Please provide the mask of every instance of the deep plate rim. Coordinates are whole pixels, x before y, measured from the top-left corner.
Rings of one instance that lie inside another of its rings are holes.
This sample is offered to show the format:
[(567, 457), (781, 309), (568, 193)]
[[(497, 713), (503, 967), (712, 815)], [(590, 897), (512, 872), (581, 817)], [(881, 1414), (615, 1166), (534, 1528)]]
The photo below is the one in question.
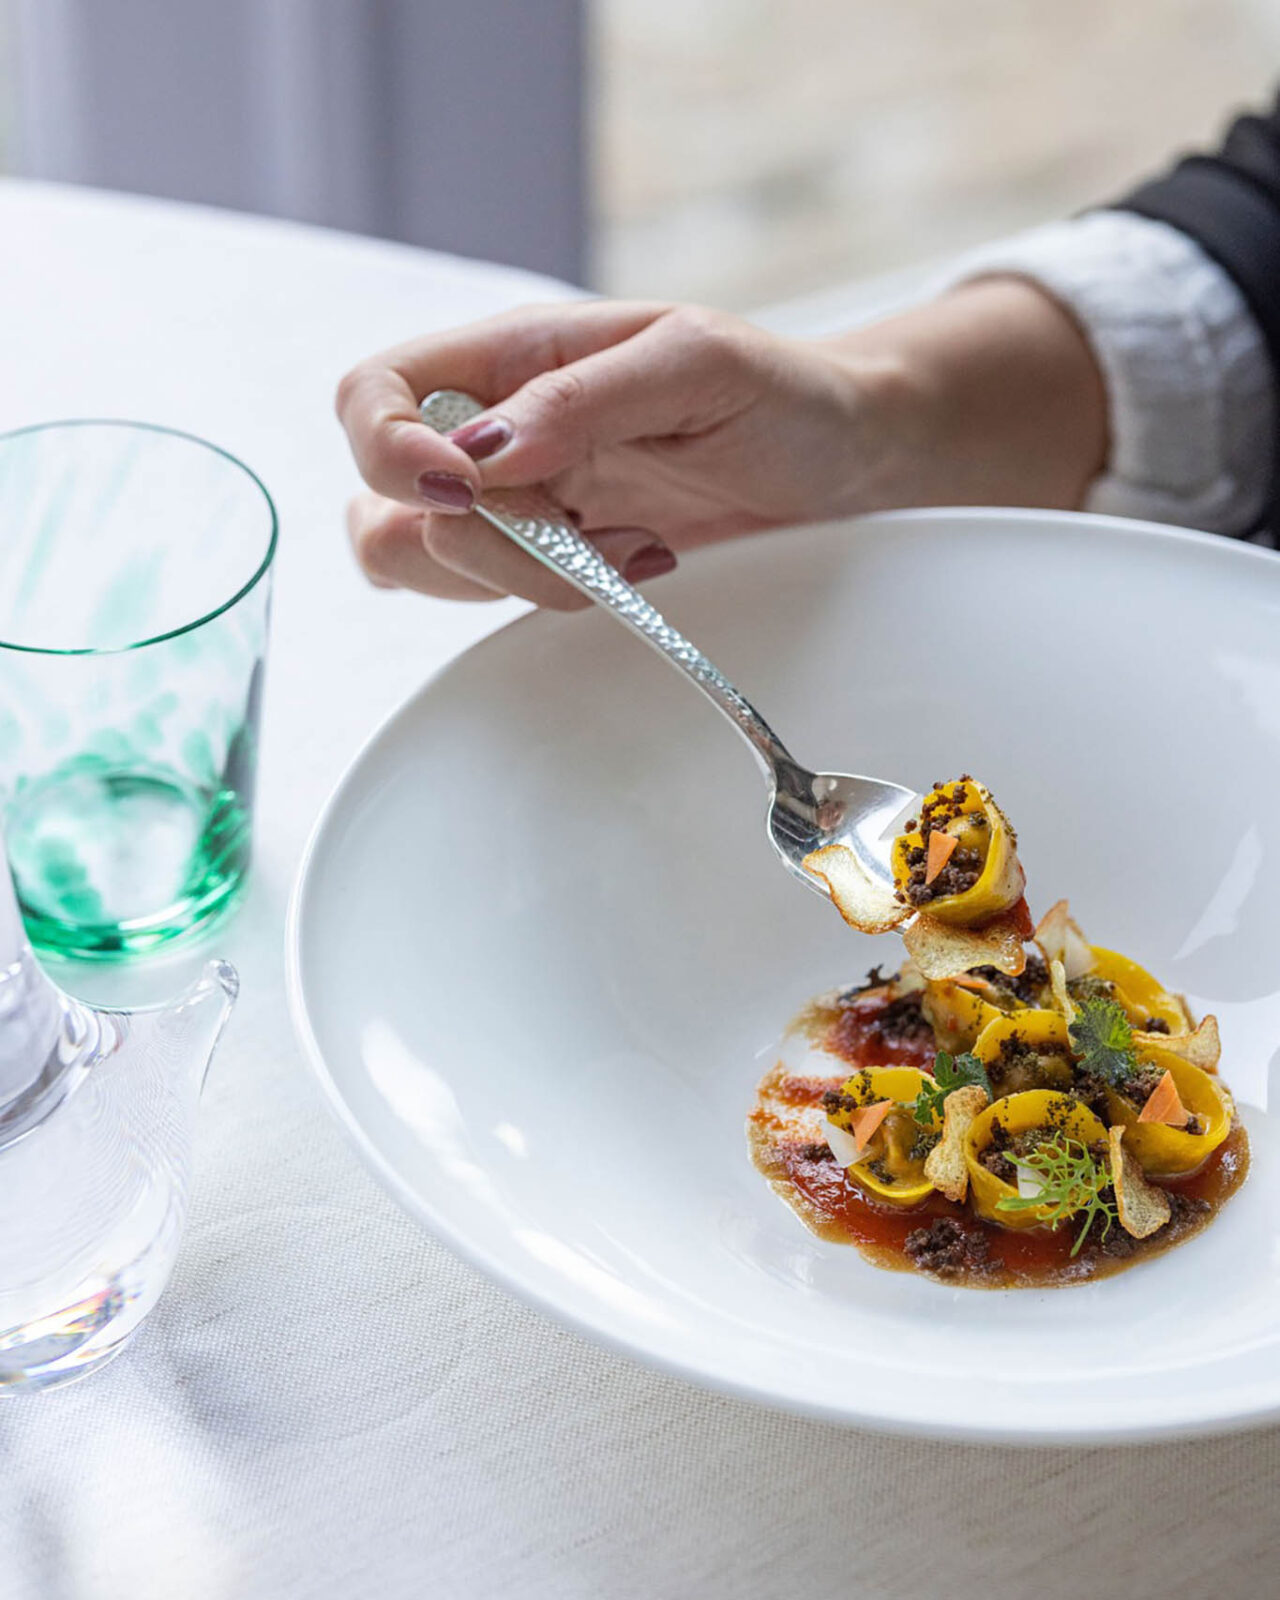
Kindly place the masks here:
[[(459, 1257), (527, 1305), (559, 1324), (641, 1365), (708, 1390), (793, 1415), (873, 1433), (925, 1440), (1034, 1447), (1118, 1445), (1220, 1435), (1264, 1427), (1280, 1420), (1280, 1379), (1273, 1399), (1203, 1415), (1113, 1425), (1094, 1423), (1026, 1427), (910, 1417), (840, 1401), (823, 1404), (760, 1382), (740, 1380), (693, 1356), (675, 1357), (616, 1330), (605, 1316), (589, 1316), (565, 1304), (535, 1276), (524, 1274), (476, 1242), (403, 1179), (354, 1111), (326, 1060), (308, 1011), (302, 944), (310, 885), (327, 835), (372, 758), (460, 664), (516, 631), (538, 630), (540, 614), (532, 610), (489, 633), (439, 666), (382, 718), (346, 764), (310, 828), (291, 892), (285, 926), (286, 996), (296, 1035), (326, 1104), (367, 1169), (408, 1214)], [(939, 507), (879, 513), (806, 526), (805, 532), (957, 519), (985, 523), (1050, 522), (1145, 542), (1211, 549), (1225, 562), (1255, 564), (1280, 574), (1275, 551), (1217, 535), (1102, 514), (999, 507)], [(748, 541), (781, 540), (796, 529), (783, 529)]]

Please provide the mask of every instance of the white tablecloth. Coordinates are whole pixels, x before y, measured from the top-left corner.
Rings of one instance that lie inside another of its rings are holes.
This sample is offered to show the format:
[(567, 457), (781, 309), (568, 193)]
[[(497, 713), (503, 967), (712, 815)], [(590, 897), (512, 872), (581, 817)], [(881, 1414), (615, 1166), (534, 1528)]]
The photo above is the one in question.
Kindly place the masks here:
[[(357, 578), (341, 532), (342, 499), (356, 483), (329, 402), (336, 378), (357, 356), (411, 333), (561, 290), (514, 272), (316, 231), (163, 205), (11, 183), (0, 188), (0, 428), (64, 415), (135, 415), (189, 428), (244, 456), (276, 494), (283, 521), (252, 896), (219, 945), (240, 966), (244, 993), (206, 1090), (190, 1229), (169, 1293), (126, 1355), (84, 1385), (0, 1404), (0, 1596), (5, 1600), (336, 1600), (431, 1596), (435, 1600), (835, 1600), (1053, 1600), (1265, 1596), (1277, 1592), (1279, 1432), (1109, 1452), (975, 1448), (877, 1439), (715, 1398), (596, 1349), (511, 1300), (417, 1229), (359, 1167), (321, 1104), (291, 1035), (282, 987), (282, 912), (306, 832), (329, 787), (373, 723), (443, 661), (513, 613), (512, 604), (474, 610), (372, 591)], [(79, 988), (119, 997), (118, 979), (79, 973)], [(136, 982), (161, 988), (178, 973), (149, 968)]]

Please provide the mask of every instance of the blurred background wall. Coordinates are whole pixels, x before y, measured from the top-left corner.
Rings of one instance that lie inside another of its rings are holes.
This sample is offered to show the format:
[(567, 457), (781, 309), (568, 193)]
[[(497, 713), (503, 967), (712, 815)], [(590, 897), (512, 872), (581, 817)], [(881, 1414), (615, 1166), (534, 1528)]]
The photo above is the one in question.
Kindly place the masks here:
[(11, 81), (15, 109), (11, 162), (22, 173), (275, 214), (505, 260), (576, 280), (586, 275), (587, 204), (582, 0), (128, 0), (0, 0), (9, 6)]
[(23, 172), (269, 211), (532, 266), (618, 294), (698, 299), (740, 309), (920, 261), (1107, 197), (1184, 146), (1212, 137), (1232, 109), (1263, 97), (1280, 76), (1280, 0), (801, 0), (268, 0), (0, 0), (0, 165)]
[(701, 299), (738, 309), (927, 259), (1106, 198), (1189, 144), (1212, 137), (1232, 108), (1265, 95), (1280, 83), (1280, 0), (784, 0), (601, 0), (595, 8), (597, 273), (610, 292)]

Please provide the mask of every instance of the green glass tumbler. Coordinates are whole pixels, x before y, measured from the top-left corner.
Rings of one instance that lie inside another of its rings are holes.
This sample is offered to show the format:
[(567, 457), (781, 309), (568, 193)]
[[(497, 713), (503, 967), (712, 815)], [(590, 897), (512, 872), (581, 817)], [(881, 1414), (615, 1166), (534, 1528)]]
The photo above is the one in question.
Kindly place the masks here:
[(246, 882), (277, 516), (269, 494), (254, 473), (228, 453), (189, 434), (136, 422), (89, 420), (46, 424), (0, 435), (0, 800), (19, 903), (33, 944), (43, 951), (80, 958), (121, 958), (162, 946), (206, 924), (236, 902)]

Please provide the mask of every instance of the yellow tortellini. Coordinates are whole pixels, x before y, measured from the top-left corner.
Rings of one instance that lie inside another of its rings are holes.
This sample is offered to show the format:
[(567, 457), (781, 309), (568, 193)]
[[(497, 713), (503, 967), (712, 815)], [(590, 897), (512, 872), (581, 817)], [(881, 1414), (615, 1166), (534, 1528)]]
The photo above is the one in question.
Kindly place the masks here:
[(914, 1107), (921, 1089), (933, 1079), (912, 1067), (869, 1068), (847, 1079), (841, 1093), (854, 1104), (855, 1109), (842, 1108), (830, 1113), (828, 1121), (850, 1140), (856, 1127), (857, 1112), (887, 1104), (889, 1108), (859, 1154), (843, 1140), (831, 1139), (832, 1148), (852, 1181), (878, 1199), (903, 1207), (917, 1205), (933, 1192), (933, 1186), (924, 1175), (924, 1163), (937, 1138), (941, 1126), (935, 1114), (925, 1126), (915, 1120)]
[(1088, 976), (1109, 987), (1136, 1030), (1145, 1031), (1153, 1020), (1174, 1035), (1190, 1031), (1190, 1020), (1183, 1002), (1164, 988), (1148, 971), (1125, 955), (1092, 945), (1093, 964)]
[(1194, 1121), (1190, 1127), (1177, 1127), (1161, 1121), (1142, 1120), (1144, 1106), (1113, 1087), (1107, 1091), (1107, 1112), (1112, 1125), (1123, 1125), (1125, 1145), (1148, 1175), (1170, 1177), (1194, 1172), (1225, 1141), (1230, 1131), (1233, 1114), (1231, 1097), (1215, 1078), (1171, 1051), (1146, 1045), (1139, 1053), (1140, 1067), (1171, 1075), (1181, 1105)]
[(1049, 1218), (1050, 1206), (1032, 1206), (1012, 1211), (1000, 1209), (1000, 1200), (1019, 1197), (1019, 1187), (990, 1169), (982, 1159), (1002, 1135), (1010, 1140), (1043, 1131), (1045, 1144), (1055, 1137), (1073, 1141), (1088, 1150), (1107, 1148), (1107, 1131), (1100, 1119), (1082, 1103), (1064, 1094), (1047, 1090), (1032, 1090), (999, 1099), (976, 1117), (969, 1130), (966, 1147), (972, 1205), (979, 1215), (1006, 1228), (1021, 1230), (1042, 1226)]
[(971, 778), (965, 777), (936, 787), (924, 797), (916, 827), (896, 836), (892, 852), (893, 877), (899, 900), (941, 922), (962, 927), (978, 927), (1014, 907), (1022, 896), (1026, 878), (1016, 853), (1016, 834), (987, 789)]
[(985, 1065), (995, 1096), (1008, 1095), (1039, 1088), (1071, 1089), (1073, 1073), (1067, 1024), (1061, 1013), (1046, 1009), (1025, 1009), (1006, 1015), (998, 1015), (987, 1024), (973, 1046), (973, 1054)]

